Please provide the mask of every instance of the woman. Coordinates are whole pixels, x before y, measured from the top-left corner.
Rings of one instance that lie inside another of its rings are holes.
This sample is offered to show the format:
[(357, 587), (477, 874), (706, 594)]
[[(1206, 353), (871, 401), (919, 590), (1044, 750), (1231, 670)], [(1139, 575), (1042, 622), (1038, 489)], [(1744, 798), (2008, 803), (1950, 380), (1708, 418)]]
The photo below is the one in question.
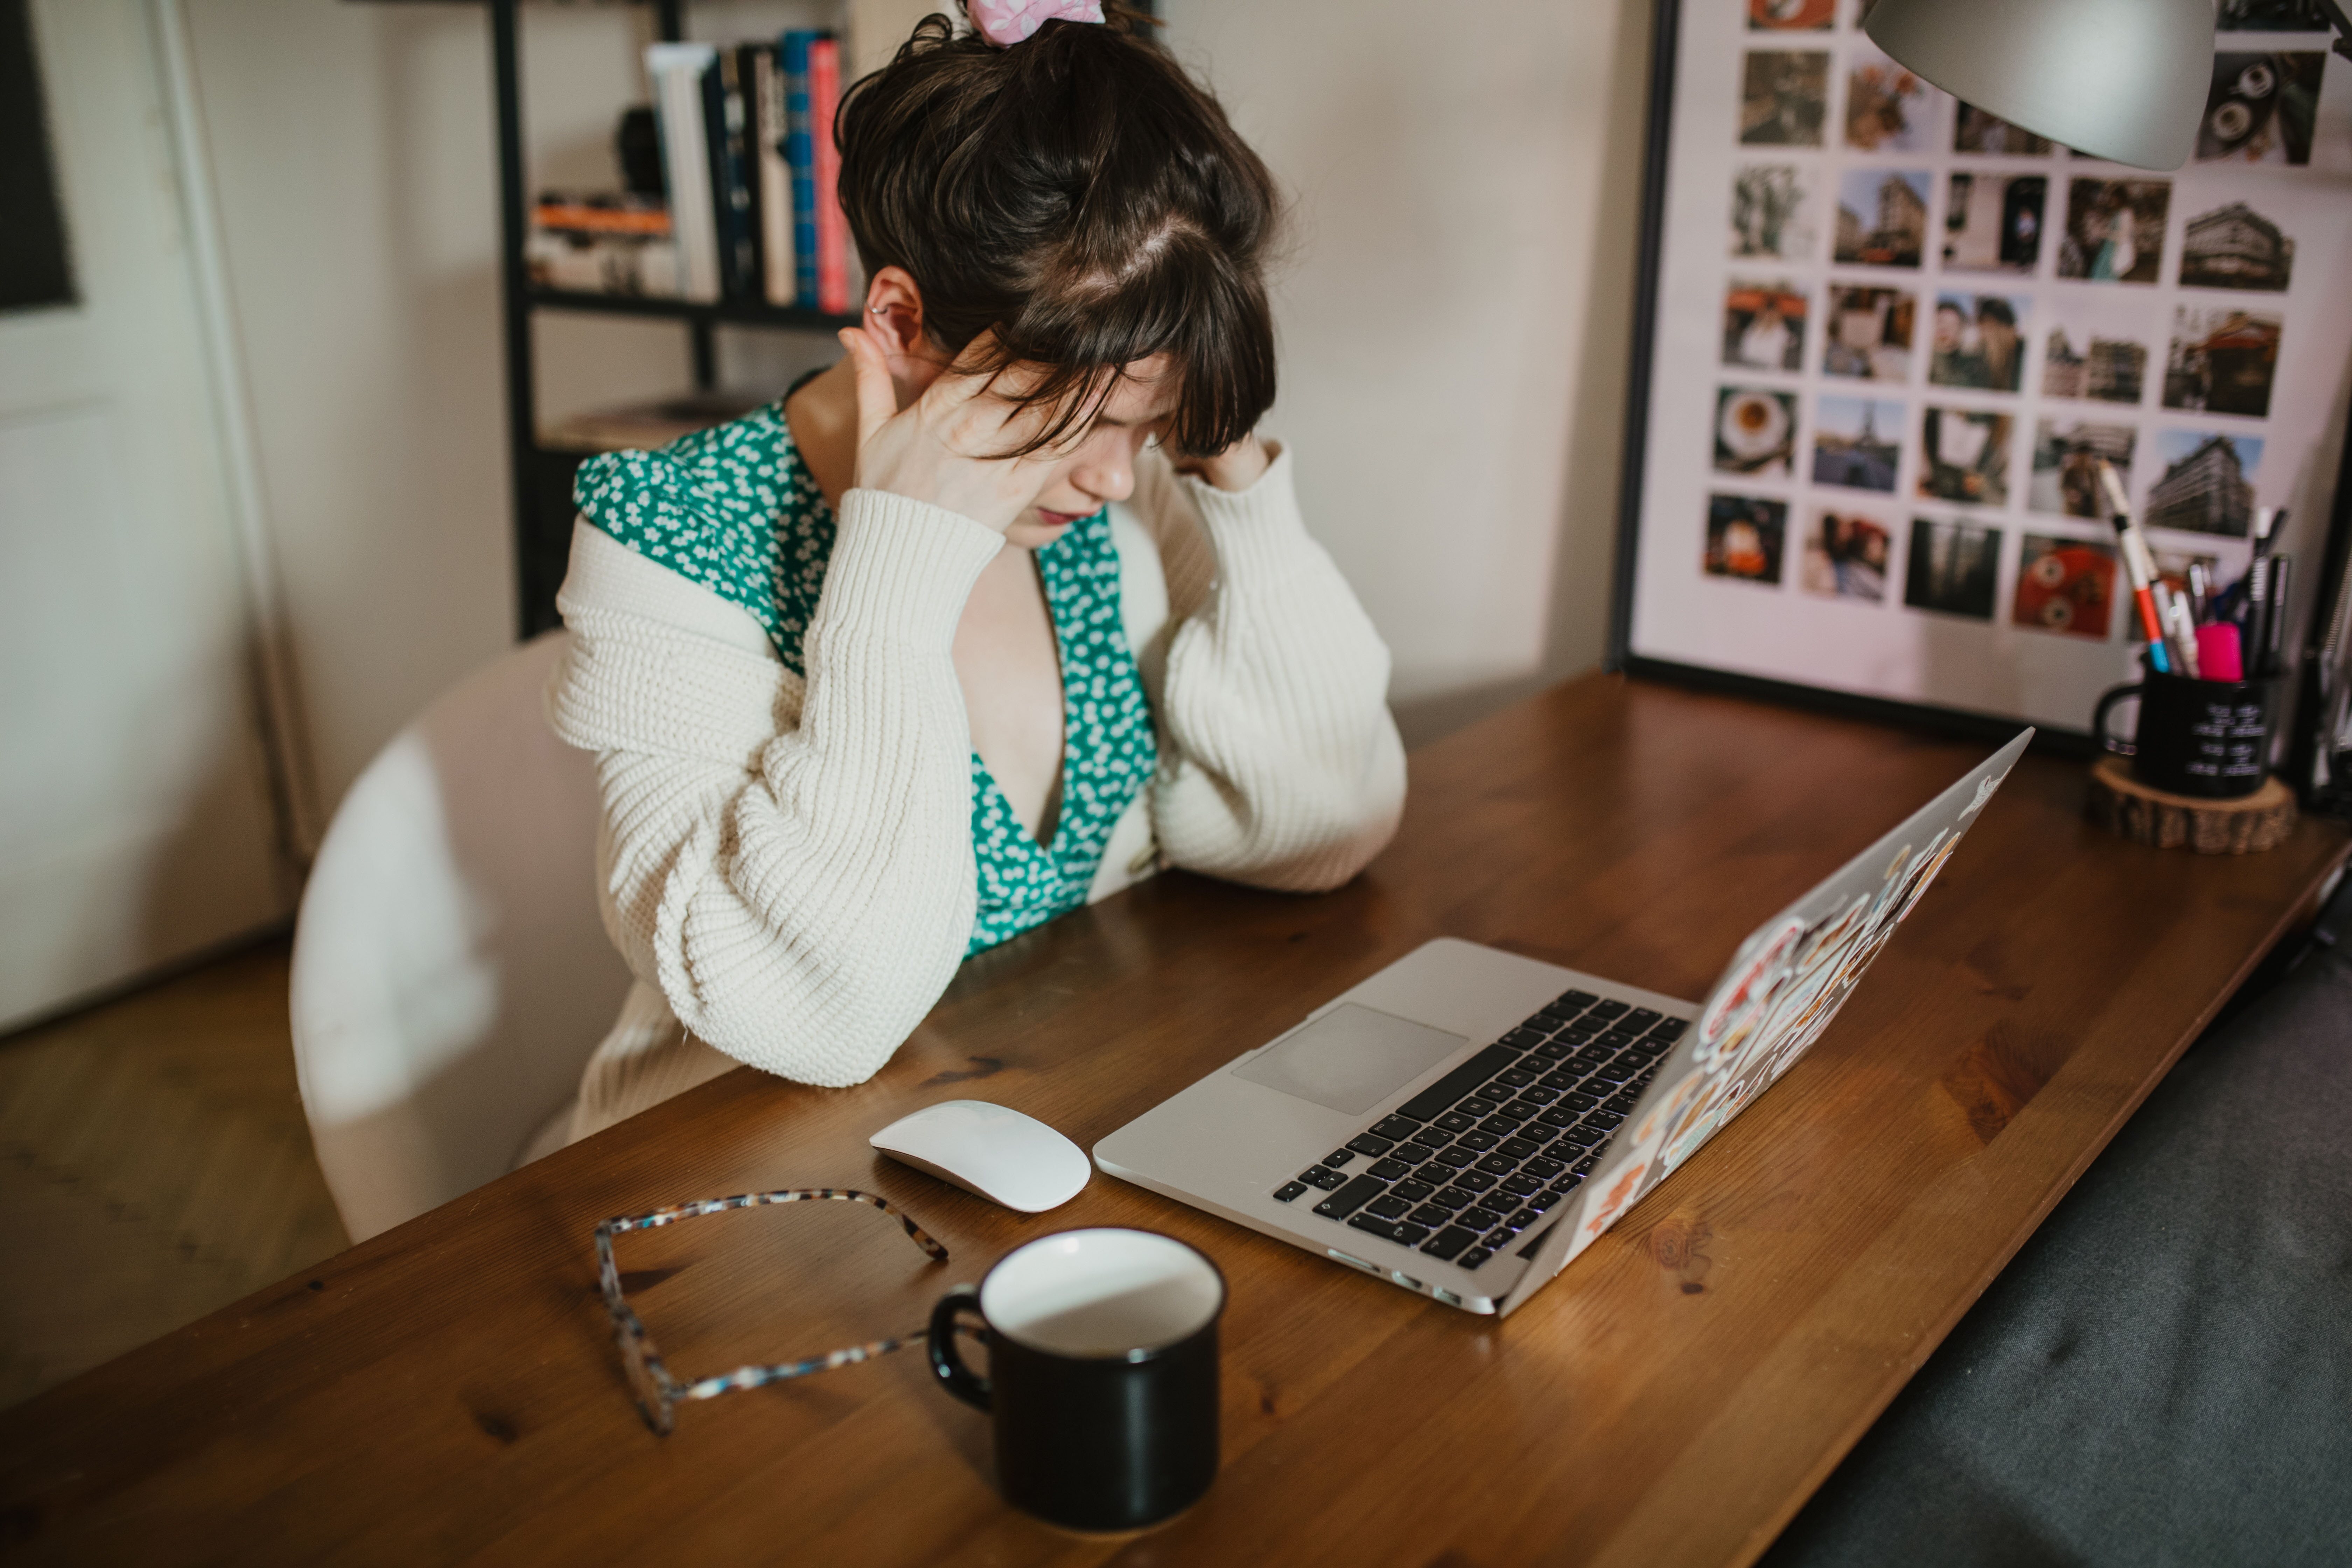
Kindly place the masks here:
[(653, 453), (615, 454), (583, 466), (572, 568), (559, 602), (574, 641), (549, 699), (558, 734), (595, 753), (604, 814), (598, 864), (608, 928), (637, 981), (570, 1108), (534, 1145), (578, 1138), (743, 1061), (812, 1085), (854, 1085), (876, 1073), (935, 1002), (962, 959), (1170, 865), (1303, 892), (1345, 882), (1389, 840), (1402, 805), (1403, 755), (1384, 702), (1388, 654), (1330, 560), (1304, 531), (1286, 454), (1255, 431), (1276, 390), (1262, 266), (1276, 215), (1272, 180), (1209, 95), (1134, 30), (1132, 16), (1066, 0), (975, 0), (972, 34), (929, 18), (888, 67), (854, 87), (837, 121), (843, 205), (871, 278), (861, 327), (842, 333), (849, 356), (765, 410)]

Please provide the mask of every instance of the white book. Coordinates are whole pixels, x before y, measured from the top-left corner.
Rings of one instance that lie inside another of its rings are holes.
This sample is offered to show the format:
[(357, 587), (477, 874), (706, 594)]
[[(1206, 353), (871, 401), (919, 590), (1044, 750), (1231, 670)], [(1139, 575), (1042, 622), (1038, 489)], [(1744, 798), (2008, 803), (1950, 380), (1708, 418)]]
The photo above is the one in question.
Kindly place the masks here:
[(769, 304), (787, 307), (796, 302), (797, 282), (791, 169), (782, 147), (789, 125), (785, 79), (775, 47), (762, 47), (756, 52), (753, 129), (756, 141), (755, 165), (760, 184), (763, 252), (765, 261), (764, 295)]
[(692, 301), (716, 302), (721, 292), (713, 184), (703, 102), (703, 77), (715, 65), (716, 50), (709, 45), (691, 43), (655, 43), (646, 48), (646, 68), (654, 85), (674, 238), (678, 250), (680, 297)]

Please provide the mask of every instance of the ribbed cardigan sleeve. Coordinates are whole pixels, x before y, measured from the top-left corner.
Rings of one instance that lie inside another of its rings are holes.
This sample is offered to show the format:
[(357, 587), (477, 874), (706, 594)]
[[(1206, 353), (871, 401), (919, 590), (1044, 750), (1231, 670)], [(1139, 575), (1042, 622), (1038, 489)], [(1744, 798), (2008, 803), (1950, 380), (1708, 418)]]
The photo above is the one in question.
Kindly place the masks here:
[(1136, 506), (1158, 538), (1171, 597), (1164, 648), (1148, 650), (1142, 664), (1163, 729), (1163, 766), (1154, 785), (1153, 821), (1160, 847), (1173, 865), (1282, 891), (1323, 891), (1350, 879), (1391, 839), (1402, 810), (1406, 773), (1403, 750), (1386, 700), (1391, 656), (1328, 553), (1307, 533), (1295, 493), (1292, 455), (1285, 449), (1250, 490), (1231, 493), (1157, 465), (1139, 474)]
[(953, 634), (975, 579), (1003, 546), (1003, 536), (967, 518), (896, 496), (855, 489), (843, 499), (838, 533), (817, 611), (803, 642), (805, 688), (779, 661), (617, 605), (568, 597), (561, 603), (573, 645), (550, 691), (550, 720), (566, 742), (596, 752), (604, 817), (599, 859), (614, 940), (634, 973), (657, 986), (688, 1032), (737, 1059), (807, 1084), (846, 1087), (875, 1074), (936, 1002), (963, 955), (976, 910), (968, 721), (951, 656)]

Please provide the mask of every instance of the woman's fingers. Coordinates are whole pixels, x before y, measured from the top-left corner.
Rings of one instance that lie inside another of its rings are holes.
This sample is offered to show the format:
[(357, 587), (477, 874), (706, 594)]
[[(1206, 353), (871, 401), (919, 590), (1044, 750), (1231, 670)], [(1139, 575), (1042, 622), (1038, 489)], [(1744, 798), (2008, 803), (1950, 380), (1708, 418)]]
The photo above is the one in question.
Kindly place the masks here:
[(838, 334), (853, 363), (857, 406), (857, 442), (861, 449), (899, 413), (894, 384), (883, 350), (863, 328), (846, 328)]

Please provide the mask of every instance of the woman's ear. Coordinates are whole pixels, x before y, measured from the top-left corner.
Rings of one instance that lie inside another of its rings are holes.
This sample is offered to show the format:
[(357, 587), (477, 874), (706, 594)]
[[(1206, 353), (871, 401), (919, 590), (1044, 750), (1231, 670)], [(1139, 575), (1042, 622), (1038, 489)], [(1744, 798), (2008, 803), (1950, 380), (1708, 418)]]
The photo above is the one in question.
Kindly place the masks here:
[(928, 336), (920, 287), (908, 271), (894, 265), (882, 268), (869, 282), (863, 325), (883, 349), (902, 409), (924, 394), (946, 365)]

